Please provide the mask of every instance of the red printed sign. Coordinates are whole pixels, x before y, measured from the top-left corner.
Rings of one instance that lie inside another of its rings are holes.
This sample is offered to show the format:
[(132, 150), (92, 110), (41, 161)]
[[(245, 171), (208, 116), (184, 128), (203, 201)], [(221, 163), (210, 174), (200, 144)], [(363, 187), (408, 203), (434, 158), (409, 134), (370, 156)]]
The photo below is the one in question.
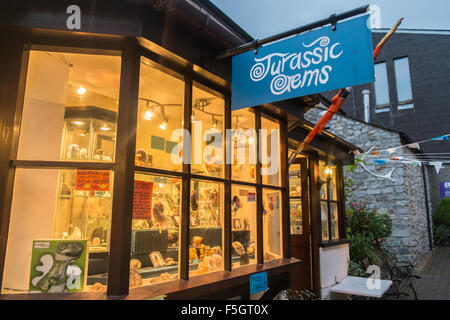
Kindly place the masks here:
[(86, 170), (77, 170), (76, 181), (75, 189), (85, 191), (109, 191), (110, 177), (110, 171)]
[(153, 182), (148, 182), (135, 180), (134, 185), (133, 210), (133, 219), (151, 219), (152, 198), (153, 188)]

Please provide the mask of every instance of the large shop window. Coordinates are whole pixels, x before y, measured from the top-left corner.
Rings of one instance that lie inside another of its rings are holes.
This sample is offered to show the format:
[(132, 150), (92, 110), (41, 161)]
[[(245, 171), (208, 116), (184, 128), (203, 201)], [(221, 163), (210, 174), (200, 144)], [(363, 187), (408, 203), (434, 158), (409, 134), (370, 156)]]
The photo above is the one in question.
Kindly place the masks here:
[(256, 183), (257, 146), (257, 139), (255, 127), (255, 114), (252, 109), (240, 109), (232, 112), (233, 145), (232, 154), (232, 179), (235, 180)]
[(322, 241), (333, 240), (339, 239), (339, 215), (338, 213), (339, 205), (337, 189), (337, 175), (336, 177), (337, 166), (322, 160), (319, 160), (319, 178), (318, 182), (320, 186), (320, 207), (321, 219)]
[(138, 116), (136, 138), (136, 166), (151, 167), (173, 171), (181, 171), (182, 167), (182, 141), (183, 135), (180, 128), (183, 128), (183, 117), (184, 83), (179, 76), (172, 76), (163, 71), (161, 67), (145, 58), (142, 58), (140, 71), (139, 88)]
[(192, 114), (191, 118), (192, 126), (192, 144), (191, 148), (192, 160), (191, 170), (193, 174), (196, 174), (215, 177), (224, 177), (224, 146), (225, 142), (224, 135), (224, 116), (225, 106), (224, 99), (212, 91), (194, 82), (192, 96)]
[(280, 158), (280, 126), (278, 122), (267, 117), (261, 117), (260, 146), (260, 156), (262, 167), (261, 169), (262, 181), (264, 185), (281, 186), (280, 175), (280, 167), (281, 163)]
[[(184, 104), (191, 95), (183, 77), (146, 58), (141, 58), (139, 84), (134, 171), (127, 179), (134, 179), (130, 260), (129, 286), (133, 288), (178, 279), (188, 271), (190, 277), (224, 270), (225, 262), (231, 259), (233, 269), (256, 263), (259, 259), (267, 261), (282, 258), (280, 159), (280, 123), (249, 108), (231, 113), (235, 161), (231, 162), (231, 174), (225, 177), (225, 100), (223, 96), (197, 83), (192, 85), (192, 118), (188, 119)], [(31, 50), (29, 56), (22, 114), (17, 158), (12, 160), (15, 176), (2, 289), (2, 293), (47, 292), (105, 292), (108, 285), (125, 274), (108, 274), (112, 215), (116, 214), (113, 208), (116, 149), (121, 63), (121, 56), (37, 51)], [(183, 138), (190, 137), (182, 130), (185, 121), (191, 121), (191, 166), (183, 166)], [(257, 214), (258, 202), (262, 208), (262, 223), (263, 257), (257, 257)], [(260, 121), (263, 131), (259, 137), (261, 142), (262, 182), (256, 175), (258, 137), (255, 128)], [(224, 256), (224, 232), (231, 241), (230, 257)], [(224, 216), (228, 212), (231, 225), (231, 229), (224, 226)], [(231, 199), (225, 199), (225, 186), (231, 187)], [(185, 232), (189, 234), (188, 243), (182, 243)], [(181, 221), (184, 216), (190, 221)]]
[[(39, 51), (30, 51), (19, 141), (18, 160), (34, 160), (30, 166), (16, 169), (9, 227), (7, 251), (3, 279), (2, 293), (43, 292), (105, 291), (108, 277), (108, 265), (114, 172), (109, 170), (96, 170), (86, 169), (86, 162), (113, 162), (115, 157), (115, 146), (121, 60), (120, 56), (94, 55)], [(77, 161), (77, 167), (70, 169), (64, 168), (64, 161)], [(49, 168), (45, 168), (48, 161), (60, 161)]]
[(190, 275), (193, 276), (223, 270), (224, 266), (224, 260), (222, 252), (223, 244), (224, 191), (224, 187), (222, 183), (211, 182), (193, 179), (191, 182), (190, 207), (190, 230), (189, 265)]
[(115, 154), (115, 139), (118, 104), (121, 61), (120, 57), (110, 56), (77, 54), (37, 51), (30, 51), (19, 144), (18, 160), (60, 160), (83, 161), (113, 161)]
[(181, 179), (173, 177), (144, 174), (135, 174), (134, 191), (130, 271), (130, 287), (135, 287), (177, 279), (179, 274), (179, 240), (181, 221)]
[(232, 224), (232, 256), (233, 268), (236, 268), (240, 266), (256, 263), (256, 204), (256, 188), (242, 185), (232, 185), (232, 216), (231, 220)]
[(281, 192), (276, 190), (267, 189), (263, 189), (263, 241), (264, 261), (268, 261), (282, 258), (282, 249), (281, 226), (282, 209), (281, 206)]

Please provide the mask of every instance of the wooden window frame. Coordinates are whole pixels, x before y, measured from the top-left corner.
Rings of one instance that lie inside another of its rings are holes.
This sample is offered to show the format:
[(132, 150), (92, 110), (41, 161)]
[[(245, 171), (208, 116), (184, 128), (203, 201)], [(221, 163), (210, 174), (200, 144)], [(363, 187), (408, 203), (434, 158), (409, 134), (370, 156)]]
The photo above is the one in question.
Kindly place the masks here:
[[(11, 106), (3, 117), (8, 121), (14, 123), (13, 133), (9, 138), (7, 149), (0, 157), (0, 162), (9, 164), (0, 173), (5, 178), (5, 194), (0, 200), (0, 238), (4, 239), (0, 245), (0, 287), (1, 287), (10, 221), (10, 213), (16, 168), (88, 169), (97, 170), (110, 170), (115, 174), (113, 205), (112, 211), (107, 293), (108, 297), (129, 295), (129, 263), (131, 248), (133, 190), (135, 172), (174, 176), (182, 179), (180, 245), (181, 258), (179, 270), (181, 280), (189, 280), (188, 253), (189, 249), (190, 183), (192, 179), (224, 183), (224, 269), (231, 272), (231, 185), (238, 185), (256, 187), (257, 212), (256, 235), (257, 264), (264, 264), (262, 224), (262, 188), (281, 191), (282, 220), (281, 224), (282, 258), (290, 258), (288, 173), (287, 140), (287, 128), (286, 119), (263, 112), (258, 107), (252, 108), (255, 113), (255, 131), (259, 133), (262, 115), (266, 115), (280, 124), (280, 186), (263, 185), (260, 160), (257, 156), (256, 175), (256, 183), (233, 180), (231, 174), (231, 164), (226, 164), (224, 178), (218, 178), (191, 174), (190, 164), (184, 163), (181, 171), (174, 171), (136, 166), (134, 160), (136, 137), (139, 79), (141, 57), (145, 57), (183, 76), (185, 84), (184, 101), (184, 129), (191, 133), (192, 95), (192, 86), (194, 81), (215, 91), (222, 95), (225, 101), (224, 130), (231, 129), (231, 94), (229, 86), (220, 86), (215, 82), (195, 72), (192, 64), (182, 66), (141, 46), (138, 39), (133, 37), (87, 34), (41, 30), (38, 33), (26, 28), (9, 34), (14, 40), (9, 51), (2, 52), (3, 66), (13, 60), (15, 64), (11, 70), (14, 76), (6, 81), (0, 81), (0, 85), (13, 90), (3, 104)], [(121, 55), (121, 73), (117, 128), (116, 159), (111, 163), (98, 162), (45, 161), (23, 160), (17, 159), (17, 154), (27, 71), (29, 50), (54, 51), (93, 54)], [(260, 143), (258, 133), (256, 142), (259, 150)]]
[[(328, 161), (335, 166), (336, 182), (336, 200), (330, 200), (330, 187), (331, 179), (325, 182), (326, 186), (326, 199), (320, 199), (320, 192), (317, 192), (318, 200), (318, 214), (320, 217), (321, 211), (321, 203), (327, 203), (327, 229), (328, 239), (323, 239), (323, 235), (321, 225), (321, 218), (319, 225), (319, 247), (328, 247), (342, 244), (348, 242), (347, 238), (346, 227), (345, 200), (343, 186), (343, 164), (339, 161), (335, 161), (325, 157), (319, 157), (317, 160), (317, 166), (318, 170), (317, 175), (320, 171), (320, 160), (324, 161)], [(337, 207), (337, 223), (338, 231), (336, 240), (331, 238), (331, 205), (333, 202)], [(319, 174), (316, 178), (317, 182), (319, 179)], [(319, 183), (316, 188), (320, 188)]]

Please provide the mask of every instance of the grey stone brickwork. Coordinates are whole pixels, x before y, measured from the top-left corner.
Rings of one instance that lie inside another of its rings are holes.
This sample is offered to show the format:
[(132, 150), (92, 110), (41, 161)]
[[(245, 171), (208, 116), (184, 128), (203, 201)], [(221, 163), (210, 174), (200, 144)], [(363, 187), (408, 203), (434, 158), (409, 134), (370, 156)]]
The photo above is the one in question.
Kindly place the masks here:
[[(430, 250), (424, 187), (422, 166), (389, 162), (381, 166), (367, 159), (366, 166), (371, 172), (381, 175), (388, 173), (391, 169), (395, 168), (392, 176), (396, 181), (376, 177), (365, 171), (360, 165), (354, 175), (344, 169), (345, 175), (350, 175), (355, 184), (355, 189), (350, 197), (346, 200), (347, 204), (354, 202), (365, 203), (368, 207), (381, 213), (388, 213), (393, 221), (392, 235), (384, 245), (395, 253), (399, 261), (416, 265), (422, 261), (426, 252)], [(366, 151), (372, 147), (383, 149), (402, 145), (399, 132), (364, 123), (342, 115), (336, 114), (330, 122), (328, 131), (342, 138)], [(305, 115), (306, 120), (316, 123), (324, 110), (315, 108), (308, 111)], [(397, 153), (408, 155), (414, 154), (407, 148), (401, 148)]]

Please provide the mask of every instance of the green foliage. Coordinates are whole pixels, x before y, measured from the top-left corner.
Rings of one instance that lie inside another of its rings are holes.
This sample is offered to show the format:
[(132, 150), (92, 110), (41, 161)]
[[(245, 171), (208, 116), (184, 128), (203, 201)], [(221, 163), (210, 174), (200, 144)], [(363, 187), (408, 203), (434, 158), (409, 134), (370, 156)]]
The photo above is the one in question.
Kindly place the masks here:
[(351, 241), (350, 246), (350, 260), (364, 271), (370, 264), (378, 264), (380, 263), (377, 252), (381, 249), (381, 244), (391, 235), (392, 227), (392, 220), (388, 214), (381, 214), (372, 210), (368, 210), (365, 206), (354, 203), (347, 208), (347, 230), (348, 236)]
[(450, 227), (444, 224), (435, 224), (433, 228), (433, 232), (434, 244), (437, 246), (450, 246)]
[(301, 290), (297, 290), (289, 289), (286, 291), (286, 295), (288, 299), (289, 300), (320, 300), (314, 293), (310, 291), (305, 289)]
[(433, 233), (434, 241), (435, 245), (440, 246), (450, 246), (450, 198), (442, 198), (438, 206), (434, 216), (433, 222)]
[(346, 173), (344, 176), (344, 191), (346, 198), (349, 198), (352, 194), (353, 191), (357, 189), (360, 185), (359, 185), (355, 187), (355, 183), (354, 182), (351, 178), (351, 174), (355, 174), (358, 172), (356, 172), (359, 166), (360, 163), (365, 164), (365, 162), (359, 158), (355, 158), (355, 164), (346, 166)]
[(443, 224), (449, 226), (450, 226), (450, 198), (446, 197), (441, 199), (437, 208), (434, 219), (435, 223), (439, 224)]
[(361, 277), (366, 277), (367, 275), (364, 269), (362, 269), (360, 265), (357, 263), (353, 261), (350, 261), (349, 264), (348, 273), (350, 276)]

